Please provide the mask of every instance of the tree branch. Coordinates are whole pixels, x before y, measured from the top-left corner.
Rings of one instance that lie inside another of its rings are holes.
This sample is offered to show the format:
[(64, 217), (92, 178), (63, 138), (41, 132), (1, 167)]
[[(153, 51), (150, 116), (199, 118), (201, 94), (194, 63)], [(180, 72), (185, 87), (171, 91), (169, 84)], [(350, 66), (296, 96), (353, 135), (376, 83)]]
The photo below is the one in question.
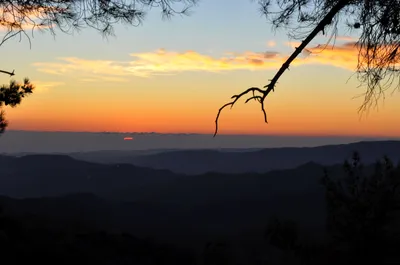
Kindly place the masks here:
[[(265, 90), (258, 88), (254, 87), (250, 88), (243, 92), (237, 95), (232, 96), (233, 101), (227, 103), (220, 108), (217, 114), (215, 122), (216, 123), (214, 137), (218, 134), (218, 122), (220, 115), (222, 111), (225, 107), (229, 106), (233, 107), (236, 102), (243, 96), (251, 92), (253, 93), (253, 96), (246, 100), (246, 103), (252, 99), (258, 100), (261, 105), (261, 109), (264, 115), (264, 119), (267, 124), (267, 116), (265, 111), (264, 104), (265, 99), (271, 91), (274, 91), (275, 86), (279, 79), (282, 75), (289, 67), (292, 62), (303, 50), (317, 35), (321, 31), (327, 26), (332, 23), (333, 18), (347, 5), (348, 5), (350, 0), (339, 0), (331, 9), (308, 36), (304, 39), (299, 47), (297, 47), (290, 57), (286, 60), (278, 71), (272, 79), (271, 79), (269, 84), (264, 86)], [(254, 92), (258, 92), (262, 95), (254, 96)]]
[(16, 70), (14, 70), (11, 72), (3, 70), (0, 70), (0, 73), (2, 73), (10, 75), (10, 77), (15, 75), (14, 71)]

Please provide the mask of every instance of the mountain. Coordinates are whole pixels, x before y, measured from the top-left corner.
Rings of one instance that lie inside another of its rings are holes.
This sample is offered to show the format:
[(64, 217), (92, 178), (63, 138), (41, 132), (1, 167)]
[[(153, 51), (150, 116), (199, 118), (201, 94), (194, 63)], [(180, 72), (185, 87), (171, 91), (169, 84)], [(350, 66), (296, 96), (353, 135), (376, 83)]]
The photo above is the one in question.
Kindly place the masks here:
[(43, 222), (48, 230), (65, 230), (74, 229), (78, 231), (103, 231), (115, 233), (129, 233), (140, 238), (149, 238), (161, 243), (165, 243), (182, 247), (200, 247), (210, 241), (227, 238), (233, 241), (239, 241), (244, 239), (248, 242), (253, 242), (262, 238), (265, 227), (271, 216), (279, 216), (293, 219), (299, 222), (302, 227), (308, 231), (322, 233), (324, 226), (324, 203), (321, 194), (312, 193), (301, 195), (291, 195), (272, 196), (267, 200), (241, 201), (239, 197), (234, 201), (200, 203), (194, 204), (187, 203), (139, 202), (108, 201), (93, 195), (80, 193), (66, 196), (18, 199), (0, 196), (0, 204), (5, 214), (40, 226)]
[(65, 155), (28, 155), (21, 157), (0, 156), (0, 168), (2, 169), (0, 177), (0, 194), (15, 197), (32, 197), (53, 196), (71, 193), (82, 192), (91, 192), (97, 194), (118, 194), (118, 190), (130, 187), (131, 197), (140, 196), (145, 186), (152, 185), (162, 185), (178, 177), (178, 175), (166, 170), (156, 170), (125, 164), (106, 165), (77, 160)]
[(233, 150), (188, 150), (160, 151), (153, 153), (141, 153), (137, 151), (111, 151), (93, 152), (71, 153), (72, 157), (82, 160), (101, 163), (127, 163), (150, 168), (171, 170), (176, 173), (187, 174), (191, 175), (202, 174), (209, 172), (215, 172), (231, 174), (255, 172), (253, 173), (262, 173), (274, 170), (287, 169), (294, 168), (311, 161), (323, 165), (332, 165), (342, 163), (346, 158), (350, 158), (354, 151), (358, 151), (362, 155), (362, 160), (366, 163), (372, 163), (386, 155), (396, 162), (400, 159), (400, 141), (367, 141), (348, 144), (298, 148), (277, 148)]
[(6, 264), (25, 264), (35, 262), (42, 264), (72, 264), (78, 262), (88, 264), (108, 265), (113, 264), (119, 265), (128, 264), (135, 265), (150, 264), (177, 264), (194, 265), (194, 257), (188, 249), (181, 249), (164, 244), (157, 244), (154, 240), (142, 239), (125, 232), (117, 232), (116, 226), (112, 226), (112, 207), (117, 203), (110, 203), (90, 194), (72, 194), (67, 196), (46, 198), (22, 199), (14, 199), (0, 195), (0, 243), (2, 250), (2, 261)]
[[(159, 170), (135, 166), (128, 164), (103, 164), (81, 161), (65, 155), (28, 155), (21, 157), (0, 156), (0, 166), (2, 170), (0, 177), (0, 194), (13, 197), (35, 197), (58, 196), (73, 193), (92, 193), (102, 197), (130, 201), (190, 202), (190, 203), (211, 201), (216, 202), (235, 200), (239, 197), (243, 199), (256, 200), (272, 194), (295, 193), (301, 193), (320, 189), (319, 180), (322, 176), (323, 170), (322, 166), (313, 162), (309, 162), (291, 170), (277, 170), (266, 173), (225, 174), (216, 172), (192, 176), (177, 174), (167, 170)], [(330, 170), (335, 174), (341, 171), (341, 166), (331, 166)]]
[[(253, 163), (252, 156), (260, 164), (279, 164), (284, 167), (299, 164), (288, 169), (270, 169), (265, 172), (254, 170), (245, 173), (237, 172), (233, 174), (214, 172), (196, 175), (177, 174), (169, 170), (153, 169), (126, 163), (109, 164), (84, 161), (65, 155), (50, 155), (0, 156), (0, 211), (0, 229), (4, 227), (3, 214), (25, 223), (24, 230), (13, 228), (18, 233), (27, 232), (33, 245), (38, 244), (35, 238), (41, 238), (42, 249), (53, 244), (53, 240), (60, 242), (60, 232), (66, 238), (67, 247), (83, 253), (102, 251), (90, 245), (100, 241), (101, 248), (118, 251), (118, 243), (127, 240), (125, 236), (107, 236), (99, 231), (116, 235), (128, 233), (136, 237), (129, 239), (126, 246), (133, 244), (135, 249), (146, 243), (136, 238), (146, 238), (180, 247), (194, 248), (199, 254), (208, 242), (222, 241), (237, 244), (251, 253), (256, 245), (265, 253), (263, 234), (271, 217), (295, 221), (299, 228), (301, 238), (322, 240), (326, 237), (325, 222), (326, 215), (325, 190), (320, 181), (325, 168), (332, 178), (344, 177), (343, 160), (355, 150), (360, 152), (366, 174), (375, 169), (371, 163), (385, 154), (396, 161), (399, 142), (376, 142), (314, 148), (297, 148), (250, 150), (200, 151), (185, 151), (165, 152), (137, 157), (150, 157), (174, 154), (176, 158), (184, 154), (210, 157), (214, 154), (232, 159), (242, 157), (243, 161), (228, 160), (226, 167), (246, 168), (238, 162)], [(90, 242), (73, 237), (72, 233), (89, 234)], [(332, 162), (328, 167), (313, 160)], [(305, 159), (307, 153), (313, 155), (315, 159)], [(349, 153), (335, 162), (337, 156)], [(0, 243), (5, 234), (0, 230)], [(190, 163), (189, 159), (180, 163)]]
[[(190, 176), (176, 174), (169, 171), (144, 168), (126, 164), (109, 165), (80, 161), (65, 155), (28, 155), (20, 158), (0, 156), (0, 166), (3, 170), (0, 176), (0, 194), (16, 198), (26, 198), (19, 200), (3, 200), (2, 204), (7, 205), (16, 214), (37, 214), (63, 220), (72, 220), (76, 218), (89, 222), (91, 227), (129, 232), (135, 235), (146, 237), (150, 236), (169, 243), (190, 243), (197, 244), (204, 243), (211, 238), (231, 236), (245, 236), (253, 239), (260, 236), (269, 218), (273, 215), (288, 216), (313, 229), (322, 228), (324, 221), (324, 190), (318, 183), (323, 174), (323, 166), (311, 162), (290, 170), (272, 171), (264, 174), (252, 173), (231, 175), (218, 173)], [(342, 171), (341, 166), (332, 166), (328, 168), (332, 175), (339, 175)]]

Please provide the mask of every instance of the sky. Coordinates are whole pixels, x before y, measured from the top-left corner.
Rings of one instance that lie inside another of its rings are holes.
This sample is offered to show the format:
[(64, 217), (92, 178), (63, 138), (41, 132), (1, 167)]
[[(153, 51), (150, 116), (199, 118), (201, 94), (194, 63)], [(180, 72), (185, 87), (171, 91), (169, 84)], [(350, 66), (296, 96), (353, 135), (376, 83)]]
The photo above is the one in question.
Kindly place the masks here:
[[(215, 117), (220, 106), (230, 101), (230, 97), (252, 86), (261, 87), (267, 84), (296, 45), (296, 41), (288, 38), (285, 30), (274, 31), (266, 19), (260, 15), (256, 1), (202, 0), (189, 16), (177, 16), (169, 20), (162, 19), (159, 10), (149, 12), (143, 24), (137, 27), (115, 26), (115, 37), (104, 38), (94, 30), (86, 29), (69, 36), (58, 31), (55, 37), (48, 33), (34, 32), (31, 48), (27, 39), (14, 38), (0, 46), (0, 69), (11, 71), (15, 69), (15, 79), (19, 81), (28, 76), (36, 86), (36, 91), (22, 102), (17, 108), (6, 108), (11, 130), (77, 131), (100, 132), (104, 131), (127, 132), (192, 133), (210, 134), (214, 132)], [(380, 102), (379, 109), (373, 109), (366, 115), (360, 115), (358, 110), (364, 99), (358, 96), (364, 92), (353, 75), (357, 60), (357, 51), (351, 43), (357, 35), (351, 35), (345, 30), (340, 30), (334, 47), (321, 50), (317, 45), (326, 43), (329, 36), (320, 36), (309, 45), (310, 55), (301, 55), (281, 78), (274, 92), (268, 96), (265, 103), (269, 124), (264, 123), (259, 103), (239, 101), (232, 110), (227, 109), (221, 114), (219, 128), (220, 134), (301, 135), (320, 135), (400, 137), (400, 115), (400, 93), (388, 94), (384, 102)], [(7, 75), (0, 75), (0, 83), (8, 83), (10, 79)]]

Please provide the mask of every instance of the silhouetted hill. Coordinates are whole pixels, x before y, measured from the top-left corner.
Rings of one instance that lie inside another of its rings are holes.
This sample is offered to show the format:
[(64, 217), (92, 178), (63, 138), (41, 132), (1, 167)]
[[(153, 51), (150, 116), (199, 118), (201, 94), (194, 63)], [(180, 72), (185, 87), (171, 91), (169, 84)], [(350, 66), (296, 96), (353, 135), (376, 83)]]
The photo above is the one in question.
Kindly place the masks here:
[(91, 192), (99, 194), (117, 193), (119, 189), (124, 189), (128, 186), (133, 194), (140, 194), (143, 187), (150, 185), (160, 185), (172, 180), (179, 176), (171, 172), (164, 170), (156, 170), (138, 167), (128, 164), (106, 165), (80, 161), (64, 155), (30, 155), (17, 158), (15, 157), (0, 156), (0, 168), (2, 168), (2, 172), (0, 176), (0, 194), (16, 197), (30, 197), (53, 196), (63, 194), (79, 192)]
[[(314, 162), (308, 162), (292, 169), (284, 170), (275, 170), (265, 173), (227, 174), (212, 172), (206, 174), (191, 176), (174, 174), (170, 172), (138, 167), (129, 164), (111, 165), (80, 161), (64, 155), (33, 155), (18, 158), (12, 157), (0, 157), (0, 166), (4, 169), (0, 179), (0, 191), (2, 195), (24, 198), (20, 199), (0, 197), (0, 204), (7, 215), (27, 222), (28, 227), (36, 227), (35, 231), (45, 231), (45, 240), (61, 231), (65, 233), (92, 233), (95, 238), (99, 236), (96, 231), (103, 231), (114, 234), (129, 233), (140, 238), (151, 238), (158, 242), (171, 244), (182, 247), (192, 247), (200, 253), (207, 242), (222, 240), (237, 244), (244, 244), (244, 249), (252, 250), (252, 245), (262, 241), (265, 227), (271, 216), (293, 220), (300, 226), (300, 237), (324, 239), (325, 233), (325, 189), (319, 184), (322, 176), (324, 167)], [(331, 177), (343, 176), (343, 165), (334, 165), (327, 167)], [(71, 244), (80, 246), (81, 241), (77, 239)], [(372, 170), (373, 166), (365, 166), (366, 171)], [(53, 239), (42, 244), (51, 244)], [(108, 242), (116, 242), (107, 237)]]
[(128, 163), (136, 165), (158, 169), (167, 169), (177, 173), (192, 174), (203, 174), (209, 172), (217, 172), (230, 174), (254, 172), (261, 173), (279, 169), (287, 169), (294, 168), (310, 161), (323, 165), (332, 165), (342, 163), (345, 159), (350, 157), (354, 151), (360, 152), (365, 163), (373, 163), (378, 159), (385, 155), (390, 156), (396, 163), (400, 158), (399, 152), (400, 148), (400, 141), (371, 141), (348, 144), (301, 148), (271, 148), (256, 150), (231, 151), (227, 150), (222, 151), (216, 150), (182, 150), (161, 152), (157, 152), (153, 154), (141, 154), (136, 151), (111, 151), (74, 153), (70, 156), (83, 160), (102, 163)]
[[(170, 172), (138, 167), (126, 164), (116, 165), (99, 164), (81, 161), (66, 156), (54, 155), (32, 155), (19, 158), (0, 156), (0, 167), (4, 169), (0, 177), (0, 193), (7, 196), (23, 198), (38, 197), (19, 200), (1, 200), (16, 214), (29, 213), (56, 219), (58, 223), (71, 222), (75, 219), (91, 223), (91, 227), (121, 232), (126, 231), (139, 236), (150, 236), (171, 243), (187, 244), (187, 242), (200, 245), (211, 238), (234, 236), (259, 237), (269, 217), (273, 214), (288, 216), (305, 223), (305, 216), (315, 216), (313, 226), (322, 228), (324, 211), (323, 188), (318, 184), (322, 174), (322, 166), (314, 163), (308, 163), (295, 169), (271, 172), (263, 174), (253, 173), (232, 175), (216, 173), (194, 176), (178, 175)], [(332, 166), (329, 170), (335, 174), (341, 172), (341, 166)]]
[(307, 230), (318, 233), (323, 232), (324, 220), (324, 204), (322, 194), (314, 193), (300, 195), (289, 195), (271, 196), (262, 200), (242, 200), (238, 198), (233, 201), (198, 203), (148, 202), (127, 202), (107, 201), (86, 196), (53, 197), (21, 199), (13, 199), (5, 197), (0, 197), (0, 203), (7, 215), (17, 217), (21, 220), (28, 220), (32, 224), (39, 227), (42, 223), (49, 231), (68, 230), (72, 229), (78, 232), (103, 230), (108, 232), (117, 233), (127, 232), (142, 238), (152, 238), (156, 241), (181, 246), (201, 247), (208, 241), (226, 238), (237, 242), (243, 239), (249, 242), (261, 239), (263, 231), (269, 219), (273, 215), (292, 218), (300, 223)]
[[(203, 175), (189, 176), (175, 174), (169, 171), (143, 168), (127, 164), (111, 165), (87, 162), (60, 155), (31, 155), (18, 158), (1, 156), (0, 166), (3, 170), (0, 176), (0, 194), (20, 198), (31, 198), (10, 202), (11, 209), (39, 214), (43, 216), (51, 216), (60, 220), (71, 220), (76, 218), (90, 222), (93, 227), (130, 232), (135, 235), (150, 236), (169, 242), (204, 242), (208, 239), (229, 236), (245, 236), (250, 238), (259, 236), (270, 216), (274, 214), (290, 217), (315, 230), (324, 225), (324, 191), (319, 182), (323, 174), (323, 167), (313, 162), (309, 162), (291, 170), (275, 170), (267, 173), (225, 174), (211, 172)], [(342, 165), (328, 167), (332, 176), (338, 176), (343, 173)], [(61, 198), (39, 198), (56, 196)]]
[[(4, 235), (4, 226), (8, 221), (0, 216), (0, 244), (3, 238), (21, 238), (29, 243), (14, 242), (16, 248), (35, 243), (34, 238), (42, 238), (30, 251), (23, 252), (28, 257), (38, 257), (45, 254), (38, 247), (46, 248), (56, 243), (54, 253), (61, 251), (60, 257), (72, 257), (81, 253), (89, 253), (87, 258), (91, 260), (101, 260), (95, 264), (111, 264), (110, 256), (118, 257), (116, 246), (138, 248), (144, 243), (136, 238), (126, 241), (120, 233), (129, 233), (139, 238), (150, 238), (158, 242), (171, 244), (182, 247), (193, 247), (199, 255), (207, 242), (220, 240), (234, 244), (241, 245), (240, 249), (250, 251), (247, 257), (252, 257), (253, 246), (263, 247), (263, 236), (266, 225), (272, 216), (292, 220), (298, 224), (300, 238), (323, 239), (326, 234), (325, 225), (326, 210), (325, 189), (320, 183), (325, 168), (333, 179), (344, 175), (343, 158), (335, 165), (323, 166), (312, 159), (293, 168), (282, 170), (273, 170), (263, 173), (252, 172), (232, 174), (210, 172), (200, 175), (184, 175), (165, 170), (159, 170), (135, 166), (130, 164), (101, 164), (80, 160), (64, 155), (28, 155), (21, 157), (0, 156), (0, 195), (0, 205), (5, 215), (19, 221), (8, 230), (9, 234)], [(367, 143), (360, 153), (363, 163), (368, 162), (362, 169), (367, 173), (372, 171), (376, 166), (368, 164), (381, 152), (395, 158), (395, 150), (383, 149), (382, 145)], [(337, 154), (351, 150), (349, 146), (344, 145), (335, 147), (329, 146), (322, 150), (333, 150), (324, 157), (334, 157), (337, 149)], [(228, 156), (237, 154), (242, 155), (251, 154), (272, 155), (273, 149), (244, 152), (226, 152)], [(132, 256), (127, 252), (123, 255), (130, 264), (154, 264), (141, 260), (135, 263)], [(112, 250), (112, 256), (102, 255), (92, 257), (96, 251), (104, 251), (108, 249)], [(275, 153), (275, 157), (283, 159), (287, 151), (278, 149)], [(153, 244), (146, 247), (151, 255), (162, 255), (167, 253), (152, 252)], [(175, 253), (172, 249), (165, 258), (169, 258), (172, 264), (181, 264), (168, 255)], [(53, 254), (45, 258), (54, 259), (57, 255)], [(206, 152), (211, 156), (216, 153), (212, 150)], [(303, 149), (296, 149), (300, 157)], [(397, 141), (389, 144), (397, 147)], [(83, 240), (79, 235), (86, 234)], [(115, 264), (127, 264), (123, 262)]]
[(322, 166), (312, 162), (307, 163), (294, 169), (273, 171), (263, 174), (255, 173), (237, 174), (231, 175), (211, 172), (203, 175), (189, 176), (176, 174), (166, 170), (157, 170), (125, 164), (111, 165), (80, 161), (64, 155), (27, 155), (19, 158), (0, 156), (0, 166), (2, 170), (0, 177), (0, 194), (15, 197), (31, 197), (58, 196), (73, 193), (91, 193), (108, 198), (132, 201), (138, 200), (155, 201), (164, 201), (190, 202), (198, 200), (202, 202), (211, 201), (224, 201), (234, 199), (239, 196), (243, 199), (248, 197), (252, 200), (261, 198), (267, 194), (301, 192), (318, 189), (318, 180), (322, 175)]
[(29, 263), (50, 264), (95, 264), (100, 265), (121, 264), (142, 265), (171, 264), (194, 265), (194, 257), (191, 251), (157, 243), (153, 241), (140, 239), (127, 233), (116, 232), (107, 222), (112, 216), (109, 211), (108, 204), (90, 194), (76, 194), (57, 198), (24, 199), (20, 200), (0, 196), (0, 204), (3, 211), (0, 215), (0, 246), (2, 250), (1, 261), (5, 264), (25, 264)]

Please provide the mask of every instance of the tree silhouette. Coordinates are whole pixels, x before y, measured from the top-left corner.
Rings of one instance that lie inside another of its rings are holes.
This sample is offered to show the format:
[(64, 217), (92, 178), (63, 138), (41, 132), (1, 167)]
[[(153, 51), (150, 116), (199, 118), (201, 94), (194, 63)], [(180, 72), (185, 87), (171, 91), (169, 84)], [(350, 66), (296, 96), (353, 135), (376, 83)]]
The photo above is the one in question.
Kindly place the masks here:
[(271, 245), (283, 251), (285, 259), (293, 253), (300, 264), (400, 264), (400, 258), (398, 247), (400, 240), (400, 165), (394, 166), (391, 160), (386, 156), (373, 165), (365, 166), (361, 163), (360, 155), (355, 151), (351, 160), (344, 162), (344, 176), (332, 178), (326, 169), (322, 182), (325, 189), (325, 196), (327, 212), (326, 228), (329, 236), (328, 241), (323, 241), (317, 244), (310, 244), (299, 240), (297, 227), (294, 222), (272, 218), (268, 224), (265, 235), (266, 238)]
[[(0, 87), (0, 109), (4, 106), (8, 106), (15, 107), (21, 103), (22, 99), (33, 92), (34, 86), (30, 82), (28, 78), (25, 78), (22, 84), (17, 83), (15, 80), (11, 80), (9, 85), (4, 85)], [(5, 113), (3, 109), (0, 112), (0, 133), (4, 132), (8, 124), (7, 120), (5, 118)]]
[(340, 26), (346, 26), (359, 31), (359, 40), (354, 44), (358, 49), (358, 62), (356, 73), (361, 86), (366, 86), (364, 103), (360, 107), (359, 111), (364, 111), (376, 103), (388, 88), (398, 89), (400, 85), (400, 70), (399, 65), (400, 55), (399, 51), (400, 43), (400, 0), (257, 0), (261, 5), (261, 11), (272, 23), (274, 29), (282, 27), (289, 30), (289, 36), (303, 41), (283, 64), (267, 85), (262, 88), (256, 87), (251, 87), (239, 94), (232, 96), (232, 100), (221, 107), (218, 111), (215, 122), (215, 137), (218, 132), (218, 123), (221, 112), (227, 107), (232, 108), (239, 99), (250, 94), (245, 103), (254, 100), (259, 102), (264, 116), (264, 120), (267, 124), (267, 115), (265, 109), (265, 100), (269, 93), (274, 90), (280, 78), (294, 60), (319, 33), (325, 34), (330, 30), (332, 34), (330, 40), (334, 39)]
[(396, 247), (400, 242), (399, 224), (400, 196), (400, 166), (395, 167), (390, 160), (386, 157), (376, 163), (374, 173), (368, 176), (359, 156), (356, 152), (350, 162), (346, 161), (344, 165), (347, 174), (345, 178), (336, 181), (325, 175), (322, 182), (326, 188), (327, 216), (327, 228), (332, 241), (330, 248), (336, 249), (338, 258), (345, 257), (339, 263), (350, 262), (345, 264), (385, 264), (385, 262), (392, 262), (395, 257), (397, 264), (400, 260)]

